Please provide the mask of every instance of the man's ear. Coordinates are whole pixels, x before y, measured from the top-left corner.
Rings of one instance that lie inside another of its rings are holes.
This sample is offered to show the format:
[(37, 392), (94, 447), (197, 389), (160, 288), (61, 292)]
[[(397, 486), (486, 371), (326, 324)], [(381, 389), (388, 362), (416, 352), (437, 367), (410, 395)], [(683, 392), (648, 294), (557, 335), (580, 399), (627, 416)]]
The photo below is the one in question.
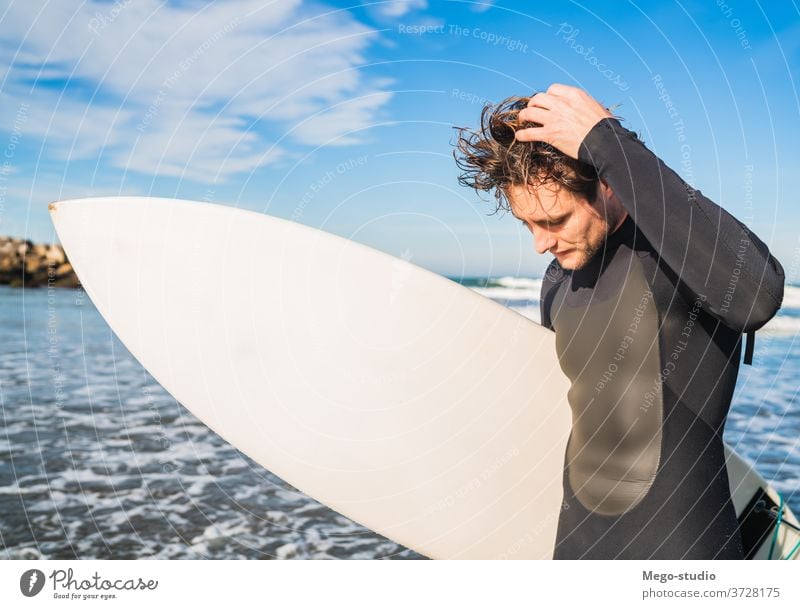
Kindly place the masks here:
[(607, 218), (612, 218), (616, 224), (614, 228), (619, 226), (628, 214), (627, 210), (621, 202), (616, 196), (612, 188), (600, 178), (598, 181), (598, 190), (596, 203), (605, 211)]
[(604, 207), (616, 207), (623, 209), (622, 203), (617, 198), (612, 188), (601, 179), (598, 179), (597, 194), (595, 203), (599, 206)]
[(613, 192), (610, 187), (606, 183), (602, 178), (598, 179), (597, 192), (597, 197), (598, 203), (605, 201), (606, 202), (610, 201), (613, 196)]
[(589, 203), (590, 207), (594, 208), (598, 214), (607, 207), (610, 188), (600, 179), (597, 180), (594, 199)]

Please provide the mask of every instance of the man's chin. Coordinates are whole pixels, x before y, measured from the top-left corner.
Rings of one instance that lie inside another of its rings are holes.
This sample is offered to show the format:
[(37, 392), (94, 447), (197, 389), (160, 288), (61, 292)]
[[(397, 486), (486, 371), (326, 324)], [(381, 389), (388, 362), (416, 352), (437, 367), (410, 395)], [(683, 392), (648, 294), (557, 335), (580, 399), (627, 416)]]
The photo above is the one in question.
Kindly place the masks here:
[(576, 249), (560, 254), (555, 254), (556, 259), (561, 267), (566, 270), (578, 270), (587, 264), (586, 263), (584, 252)]

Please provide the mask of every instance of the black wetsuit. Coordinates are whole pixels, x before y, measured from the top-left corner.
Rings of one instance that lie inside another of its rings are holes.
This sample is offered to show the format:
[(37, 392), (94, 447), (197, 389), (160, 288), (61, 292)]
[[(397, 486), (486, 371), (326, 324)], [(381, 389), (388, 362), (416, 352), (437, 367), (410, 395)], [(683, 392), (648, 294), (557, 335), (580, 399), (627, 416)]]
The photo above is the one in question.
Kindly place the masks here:
[(743, 553), (724, 460), (722, 435), (738, 372), (743, 334), (763, 326), (777, 311), (783, 299), (784, 272), (763, 243), (736, 219), (687, 184), (615, 119), (604, 119), (592, 128), (579, 149), (579, 159), (594, 166), (630, 214), (584, 269), (564, 271), (554, 259), (543, 281), (541, 301), (543, 324), (554, 330), (561, 367), (572, 382), (569, 397), (574, 422), (565, 455), (563, 504), (559, 520), (555, 558), (706, 559), (741, 559)]

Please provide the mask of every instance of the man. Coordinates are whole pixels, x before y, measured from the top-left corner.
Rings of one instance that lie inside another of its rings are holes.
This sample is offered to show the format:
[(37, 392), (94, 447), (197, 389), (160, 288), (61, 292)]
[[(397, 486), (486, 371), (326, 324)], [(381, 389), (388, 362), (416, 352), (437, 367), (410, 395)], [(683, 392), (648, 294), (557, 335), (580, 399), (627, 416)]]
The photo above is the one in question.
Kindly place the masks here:
[(571, 382), (568, 398), (574, 418), (564, 463), (564, 502), (558, 526), (554, 558), (742, 559), (743, 552), (725, 466), (722, 437), (738, 371), (743, 334), (748, 334), (746, 362), (752, 354), (752, 332), (766, 323), (782, 305), (784, 272), (763, 243), (728, 213), (684, 182), (606, 109), (583, 90), (555, 83), (546, 92), (484, 108), (478, 132), (460, 130), (456, 154), (462, 184), (495, 194), (499, 208), (508, 209), (532, 232), (537, 252), (554, 254), (541, 288), (542, 323), (555, 332), (559, 363)]

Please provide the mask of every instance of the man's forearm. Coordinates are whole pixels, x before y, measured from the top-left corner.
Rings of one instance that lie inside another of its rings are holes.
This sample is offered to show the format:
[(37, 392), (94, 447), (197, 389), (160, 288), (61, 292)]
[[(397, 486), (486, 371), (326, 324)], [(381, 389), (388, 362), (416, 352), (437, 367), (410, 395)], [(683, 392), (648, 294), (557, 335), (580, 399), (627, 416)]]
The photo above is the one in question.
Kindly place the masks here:
[(730, 327), (743, 332), (759, 328), (773, 316), (783, 300), (784, 270), (764, 244), (740, 222), (697, 190), (693, 189), (615, 119), (603, 119), (594, 126), (580, 146), (579, 159), (596, 167), (599, 175), (612, 189), (643, 234), (668, 266), (692, 294), (705, 296), (705, 309)]

